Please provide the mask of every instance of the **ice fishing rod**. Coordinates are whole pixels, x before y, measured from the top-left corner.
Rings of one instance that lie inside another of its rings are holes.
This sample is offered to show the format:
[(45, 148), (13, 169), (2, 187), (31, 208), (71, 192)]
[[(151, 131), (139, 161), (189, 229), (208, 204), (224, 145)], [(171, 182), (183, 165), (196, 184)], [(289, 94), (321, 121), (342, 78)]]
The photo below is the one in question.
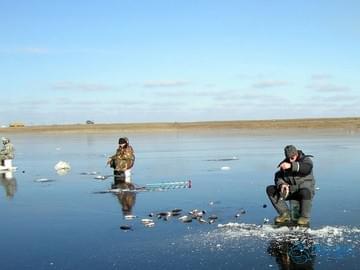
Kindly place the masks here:
[(186, 180), (188, 181), (180, 181), (166, 182), (162, 182), (147, 184), (143, 186), (135, 186), (135, 188), (129, 189), (128, 188), (124, 189), (119, 188), (109, 189), (104, 191), (94, 192), (98, 194), (108, 193), (112, 193), (133, 192), (144, 192), (161, 191), (165, 191), (169, 190), (187, 188), (191, 188), (192, 184), (191, 180)]

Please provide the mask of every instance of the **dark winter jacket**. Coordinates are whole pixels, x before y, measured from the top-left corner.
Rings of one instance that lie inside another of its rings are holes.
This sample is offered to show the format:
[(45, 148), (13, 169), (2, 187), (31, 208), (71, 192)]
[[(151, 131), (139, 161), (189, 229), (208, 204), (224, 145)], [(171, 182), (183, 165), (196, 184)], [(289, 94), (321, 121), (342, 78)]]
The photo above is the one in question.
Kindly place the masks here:
[(275, 175), (275, 183), (278, 189), (282, 184), (286, 184), (290, 185), (290, 192), (293, 192), (297, 190), (302, 187), (307, 187), (313, 191), (314, 189), (315, 180), (313, 174), (313, 163), (311, 159), (312, 155), (306, 155), (300, 150), (298, 150), (298, 157), (296, 161), (292, 162), (285, 158), (280, 164), (283, 162), (290, 162), (292, 167), (284, 171), (280, 169)]

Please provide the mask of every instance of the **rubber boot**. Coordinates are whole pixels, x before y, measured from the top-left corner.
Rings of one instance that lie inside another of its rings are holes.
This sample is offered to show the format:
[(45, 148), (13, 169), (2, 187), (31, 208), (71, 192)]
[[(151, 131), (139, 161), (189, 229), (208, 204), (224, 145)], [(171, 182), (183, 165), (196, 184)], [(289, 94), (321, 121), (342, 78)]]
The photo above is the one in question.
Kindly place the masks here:
[(302, 226), (309, 226), (310, 220), (309, 218), (304, 217), (300, 217), (297, 221), (297, 225)]
[(312, 205), (312, 200), (302, 200), (300, 201), (301, 213), (301, 217), (310, 218)]
[(281, 214), (275, 218), (275, 222), (276, 224), (280, 224), (287, 223), (291, 221), (291, 217), (289, 212), (285, 212)]
[(312, 204), (312, 200), (302, 200), (300, 201), (301, 209), (301, 216), (297, 221), (297, 225), (302, 226), (309, 226), (310, 220), (310, 216)]
[(292, 221), (296, 223), (296, 222), (299, 218), (301, 216), (300, 209), (300, 202), (296, 200), (290, 200), (289, 202), (290, 206), (290, 210), (291, 216)]

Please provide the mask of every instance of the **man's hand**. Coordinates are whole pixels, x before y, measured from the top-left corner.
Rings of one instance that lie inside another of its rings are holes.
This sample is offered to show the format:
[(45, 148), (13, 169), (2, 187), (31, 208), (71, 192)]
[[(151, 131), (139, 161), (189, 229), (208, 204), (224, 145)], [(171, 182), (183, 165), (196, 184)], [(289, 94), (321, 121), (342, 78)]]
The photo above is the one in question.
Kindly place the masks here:
[(106, 165), (109, 165), (111, 161), (111, 158), (108, 158)]
[(281, 187), (281, 191), (280, 189), (281, 195), (285, 200), (288, 195), (290, 190), (289, 188), (289, 185), (287, 184), (282, 184)]
[(281, 170), (286, 170), (291, 168), (291, 163), (285, 162), (284, 162), (279, 165), (279, 166)]

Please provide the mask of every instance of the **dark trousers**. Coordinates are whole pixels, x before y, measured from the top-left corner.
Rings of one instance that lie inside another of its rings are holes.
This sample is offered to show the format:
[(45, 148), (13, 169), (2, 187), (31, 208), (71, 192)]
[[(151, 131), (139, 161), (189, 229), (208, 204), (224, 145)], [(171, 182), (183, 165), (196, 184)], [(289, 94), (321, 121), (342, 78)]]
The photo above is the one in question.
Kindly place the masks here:
[[(272, 204), (278, 213), (282, 214), (286, 212), (289, 212), (289, 208), (286, 201), (294, 200), (299, 202), (300, 208), (300, 215), (306, 218), (310, 218), (312, 203), (312, 193), (310, 189), (305, 187), (306, 188), (301, 188), (301, 187), (294, 192), (290, 192), (290, 193), (286, 199), (281, 198), (280, 192), (275, 185), (269, 185), (266, 190), (268, 196)], [(291, 185), (290, 188), (291, 191)]]
[(125, 183), (125, 172), (123, 171), (114, 170), (114, 183), (115, 185), (123, 183)]

